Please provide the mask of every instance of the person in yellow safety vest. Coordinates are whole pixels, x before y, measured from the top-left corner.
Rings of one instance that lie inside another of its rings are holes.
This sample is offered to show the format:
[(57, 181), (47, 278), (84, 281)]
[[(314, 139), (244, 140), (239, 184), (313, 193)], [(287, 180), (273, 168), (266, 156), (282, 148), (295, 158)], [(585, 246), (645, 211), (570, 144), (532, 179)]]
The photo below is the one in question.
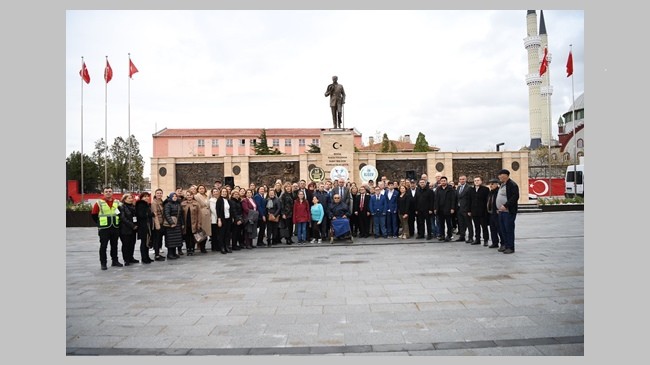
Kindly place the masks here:
[(110, 254), (112, 261), (112, 266), (121, 267), (124, 265), (118, 261), (118, 255), (119, 225), (120, 224), (119, 215), (119, 202), (113, 199), (113, 192), (111, 187), (105, 187), (103, 190), (104, 198), (99, 200), (95, 203), (91, 212), (92, 219), (97, 223), (100, 246), (99, 252), (101, 268), (103, 270), (107, 270), (107, 256), (106, 252), (109, 241), (110, 243)]

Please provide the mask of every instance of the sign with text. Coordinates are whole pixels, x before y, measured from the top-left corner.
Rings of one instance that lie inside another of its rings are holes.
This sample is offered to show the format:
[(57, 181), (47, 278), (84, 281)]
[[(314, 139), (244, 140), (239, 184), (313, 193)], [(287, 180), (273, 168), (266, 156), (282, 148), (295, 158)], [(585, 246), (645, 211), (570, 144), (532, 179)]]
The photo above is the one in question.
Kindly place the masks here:
[(378, 177), (378, 171), (374, 166), (370, 165), (366, 165), (359, 171), (360, 177), (362, 182), (367, 182), (370, 180), (376, 181)]

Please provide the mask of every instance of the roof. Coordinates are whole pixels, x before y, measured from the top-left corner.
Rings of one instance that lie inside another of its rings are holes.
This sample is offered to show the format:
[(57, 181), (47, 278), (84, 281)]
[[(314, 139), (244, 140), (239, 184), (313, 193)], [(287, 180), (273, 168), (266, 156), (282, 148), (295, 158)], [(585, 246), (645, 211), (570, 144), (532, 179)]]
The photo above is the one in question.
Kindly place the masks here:
[[(263, 128), (225, 128), (203, 129), (168, 129), (166, 128), (152, 135), (155, 137), (214, 137), (221, 136), (244, 137), (259, 137)], [(288, 136), (304, 136), (309, 137), (320, 136), (321, 132), (321, 128), (268, 128), (266, 131), (267, 138), (277, 136), (281, 137)], [(355, 129), (355, 134), (359, 133)]]
[(573, 109), (575, 104), (575, 110), (585, 109), (584, 108), (584, 93), (582, 93), (575, 101), (570, 107), (568, 111), (571, 112)]
[[(414, 143), (398, 141), (392, 140), (388, 140), (396, 145), (397, 152), (412, 152), (414, 148), (415, 144)], [(382, 147), (382, 143), (381, 141), (371, 145), (358, 148), (360, 152), (380, 152)], [(436, 152), (440, 150), (438, 147), (433, 146), (429, 146), (429, 150)]]

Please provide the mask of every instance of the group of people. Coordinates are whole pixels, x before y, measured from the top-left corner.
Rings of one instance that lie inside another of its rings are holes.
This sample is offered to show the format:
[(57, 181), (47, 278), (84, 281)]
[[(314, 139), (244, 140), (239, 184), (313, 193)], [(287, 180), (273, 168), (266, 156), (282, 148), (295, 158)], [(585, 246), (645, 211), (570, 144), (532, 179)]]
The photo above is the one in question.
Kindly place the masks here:
[[(471, 187), (465, 175), (460, 175), (456, 188), (439, 172), (431, 182), (424, 173), (419, 181), (407, 179), (391, 182), (384, 177), (375, 184), (372, 180), (360, 186), (344, 180), (305, 183), (305, 179), (294, 183), (277, 181), (272, 188), (251, 183), (248, 188), (225, 185), (218, 179), (209, 192), (204, 185), (193, 185), (186, 189), (180, 187), (165, 197), (161, 189), (156, 190), (153, 197), (147, 192), (140, 193), (138, 199), (132, 194), (124, 194), (120, 202), (113, 200), (111, 187), (104, 187), (104, 197), (96, 202), (90, 214), (98, 225), (101, 270), (107, 270), (109, 243), (112, 266), (126, 266), (136, 263), (148, 264), (154, 261), (175, 260), (184, 255), (193, 256), (197, 251), (205, 255), (209, 243), (211, 251), (227, 254), (239, 250), (281, 244), (283, 239), (287, 245), (317, 243), (330, 238), (332, 221), (342, 219), (349, 221), (350, 234), (357, 237), (420, 239), (451, 241), (456, 230), (458, 240), (479, 246), (483, 238), (484, 245), (507, 254), (514, 253), (514, 230), (520, 189), (509, 177), (509, 170), (498, 171), (498, 179), (491, 179), (485, 187), (481, 177), (475, 177)], [(124, 265), (118, 259), (118, 240), (122, 242), (121, 252)], [(140, 260), (135, 259), (134, 253), (139, 238)], [(168, 253), (163, 256), (163, 240)], [(150, 258), (150, 250), (155, 254)]]

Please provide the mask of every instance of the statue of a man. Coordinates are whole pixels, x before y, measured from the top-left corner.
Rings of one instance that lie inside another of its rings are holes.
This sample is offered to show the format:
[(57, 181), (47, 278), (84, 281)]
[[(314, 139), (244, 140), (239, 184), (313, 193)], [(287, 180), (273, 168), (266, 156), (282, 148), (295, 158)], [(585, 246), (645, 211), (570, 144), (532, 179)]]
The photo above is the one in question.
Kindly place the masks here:
[(328, 85), (327, 89), (325, 93), (325, 97), (330, 96), (330, 104), (333, 121), (333, 128), (341, 128), (342, 123), (343, 111), (343, 104), (345, 104), (345, 92), (343, 86), (337, 82), (339, 77), (333, 75), (332, 79), (333, 83)]

